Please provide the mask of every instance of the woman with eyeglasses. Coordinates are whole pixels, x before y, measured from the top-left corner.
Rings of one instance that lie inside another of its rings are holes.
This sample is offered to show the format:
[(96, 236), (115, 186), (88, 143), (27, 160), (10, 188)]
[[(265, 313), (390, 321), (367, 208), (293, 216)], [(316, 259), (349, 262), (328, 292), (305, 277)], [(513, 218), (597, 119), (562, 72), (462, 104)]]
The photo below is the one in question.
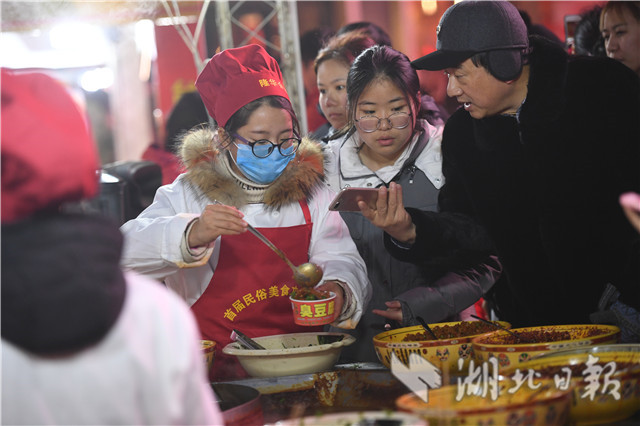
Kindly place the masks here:
[(501, 268), (496, 258), (490, 256), (493, 248), (487, 238), (479, 236), (467, 247), (459, 247), (452, 242), (442, 241), (442, 251), (432, 254), (433, 259), (423, 268), (396, 259), (385, 249), (385, 243), (408, 249), (420, 231), (412, 224), (412, 211), (437, 211), (438, 192), (444, 183), (441, 150), (442, 126), (434, 126), (422, 117), (419, 78), (404, 54), (386, 46), (374, 46), (362, 52), (355, 60), (349, 72), (346, 84), (347, 88), (348, 124), (342, 137), (329, 142), (325, 149), (328, 156), (326, 167), (328, 184), (336, 191), (349, 187), (379, 188), (375, 207), (359, 202), (360, 212), (340, 212), (368, 268), (368, 275), (373, 288), (372, 300), (355, 330), (350, 331), (357, 339), (356, 343), (342, 351), (342, 362), (374, 362), (378, 360), (373, 347), (373, 337), (391, 327), (416, 325), (418, 316), (429, 323), (459, 319), (459, 313), (479, 300), (499, 276)]
[(364, 264), (339, 214), (327, 210), (333, 194), (323, 182), (323, 154), (319, 145), (299, 138), (299, 125), (283, 83), (281, 72), (275, 60), (260, 46), (250, 45), (218, 52), (207, 64), (196, 81), (196, 87), (218, 127), (194, 130), (182, 141), (182, 158), (187, 171), (173, 183), (158, 189), (153, 203), (135, 219), (121, 226), (125, 236), (124, 266), (163, 281), (187, 301), (196, 315), (203, 338), (216, 341), (218, 349), (210, 378), (217, 380), (246, 376), (234, 357), (225, 356), (220, 350), (230, 342), (232, 330), (237, 329), (250, 337), (319, 330), (315, 328), (295, 325), (289, 295), (296, 285), (289, 267), (257, 237), (247, 231), (247, 224), (253, 225), (286, 254), (295, 265), (312, 261), (323, 269), (324, 275), (319, 287), (337, 293), (335, 308), (339, 315), (334, 324), (343, 328), (355, 327), (370, 296), (370, 289)]

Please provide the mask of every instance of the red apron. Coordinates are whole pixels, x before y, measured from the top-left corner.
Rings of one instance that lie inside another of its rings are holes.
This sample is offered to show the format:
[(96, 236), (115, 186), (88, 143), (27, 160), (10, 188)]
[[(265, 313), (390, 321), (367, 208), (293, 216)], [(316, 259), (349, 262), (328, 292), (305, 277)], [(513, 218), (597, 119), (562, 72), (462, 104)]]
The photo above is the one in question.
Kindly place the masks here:
[[(211, 380), (246, 377), (246, 374), (234, 356), (228, 356), (222, 353), (222, 348), (231, 342), (230, 335), (234, 328), (251, 337), (298, 332), (319, 331), (322, 327), (299, 326), (294, 323), (291, 304), (289, 297), (292, 289), (296, 287), (291, 270), (270, 248), (249, 232), (238, 235), (222, 237), (219, 260), (213, 276), (206, 290), (192, 306), (203, 338), (217, 342), (215, 359), (210, 374)], [(300, 202), (306, 223), (298, 226), (274, 228), (258, 228), (264, 235), (286, 254), (289, 259), (296, 265), (309, 261), (308, 254), (313, 224), (308, 206), (305, 202)]]

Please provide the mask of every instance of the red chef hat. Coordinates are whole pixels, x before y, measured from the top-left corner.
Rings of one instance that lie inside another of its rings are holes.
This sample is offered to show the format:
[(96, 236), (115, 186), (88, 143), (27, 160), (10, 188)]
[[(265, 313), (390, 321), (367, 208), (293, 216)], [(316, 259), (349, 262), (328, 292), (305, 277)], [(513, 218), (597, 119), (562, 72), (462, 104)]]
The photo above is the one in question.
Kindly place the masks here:
[(0, 145), (2, 161), (1, 180), (1, 223), (13, 222), (27, 217), (38, 211), (58, 206), (62, 203), (92, 197), (97, 193), (99, 180), (97, 172), (99, 165), (96, 149), (85, 119), (78, 106), (62, 84), (47, 75), (39, 73), (16, 74), (3, 68), (1, 75), (1, 108)]
[(284, 86), (282, 75), (276, 60), (272, 57), (259, 45), (252, 44), (236, 48), (223, 50), (212, 57), (198, 77), (195, 84), (211, 117), (215, 119), (220, 127), (224, 127), (231, 116), (243, 106), (261, 97), (273, 95), (281, 96), (289, 100), (289, 97)]

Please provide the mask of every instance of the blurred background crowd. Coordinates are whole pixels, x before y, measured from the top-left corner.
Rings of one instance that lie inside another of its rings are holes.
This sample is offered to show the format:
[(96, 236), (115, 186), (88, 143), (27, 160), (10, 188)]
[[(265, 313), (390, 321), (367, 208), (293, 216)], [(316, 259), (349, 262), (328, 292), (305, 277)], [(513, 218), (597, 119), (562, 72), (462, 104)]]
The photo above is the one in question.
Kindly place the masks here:
[[(441, 14), (453, 1), (311, 1), (289, 2), (267, 1), (225, 2), (181, 1), (32, 2), (2, 1), (2, 66), (14, 69), (43, 70), (66, 83), (86, 106), (103, 164), (126, 160), (140, 160), (150, 144), (164, 145), (168, 115), (183, 93), (193, 90), (199, 66), (218, 49), (253, 43), (261, 44), (280, 62), (288, 79), (288, 89), (301, 99), (317, 96), (312, 64), (323, 40), (347, 24), (365, 21), (377, 25), (393, 42), (393, 47), (414, 59), (435, 50), (436, 27)], [(585, 1), (516, 1), (532, 31), (548, 36), (574, 50), (573, 32), (581, 15), (606, 3)], [(447, 105), (444, 76), (439, 72), (419, 71), (422, 88), (440, 104)], [(325, 123), (312, 102), (306, 105), (306, 128), (310, 132)]]

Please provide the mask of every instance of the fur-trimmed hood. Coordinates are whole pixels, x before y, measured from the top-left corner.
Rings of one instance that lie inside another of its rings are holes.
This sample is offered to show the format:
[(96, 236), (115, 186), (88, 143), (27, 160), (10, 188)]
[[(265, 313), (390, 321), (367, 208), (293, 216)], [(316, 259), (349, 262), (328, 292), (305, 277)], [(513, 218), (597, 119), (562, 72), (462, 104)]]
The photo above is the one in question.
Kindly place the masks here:
[[(185, 178), (188, 183), (199, 189), (207, 198), (240, 208), (248, 203), (247, 193), (233, 177), (227, 175), (225, 167), (220, 160), (220, 155), (225, 155), (226, 148), (221, 145), (216, 132), (209, 128), (196, 130), (187, 134), (183, 139), (181, 149), (181, 158), (187, 171)], [(324, 157), (321, 146), (317, 142), (304, 138), (294, 158), (287, 166), (282, 174), (268, 187), (264, 196), (264, 203), (270, 209), (278, 209), (285, 205), (303, 200), (308, 201), (315, 189), (321, 185), (324, 180)]]

